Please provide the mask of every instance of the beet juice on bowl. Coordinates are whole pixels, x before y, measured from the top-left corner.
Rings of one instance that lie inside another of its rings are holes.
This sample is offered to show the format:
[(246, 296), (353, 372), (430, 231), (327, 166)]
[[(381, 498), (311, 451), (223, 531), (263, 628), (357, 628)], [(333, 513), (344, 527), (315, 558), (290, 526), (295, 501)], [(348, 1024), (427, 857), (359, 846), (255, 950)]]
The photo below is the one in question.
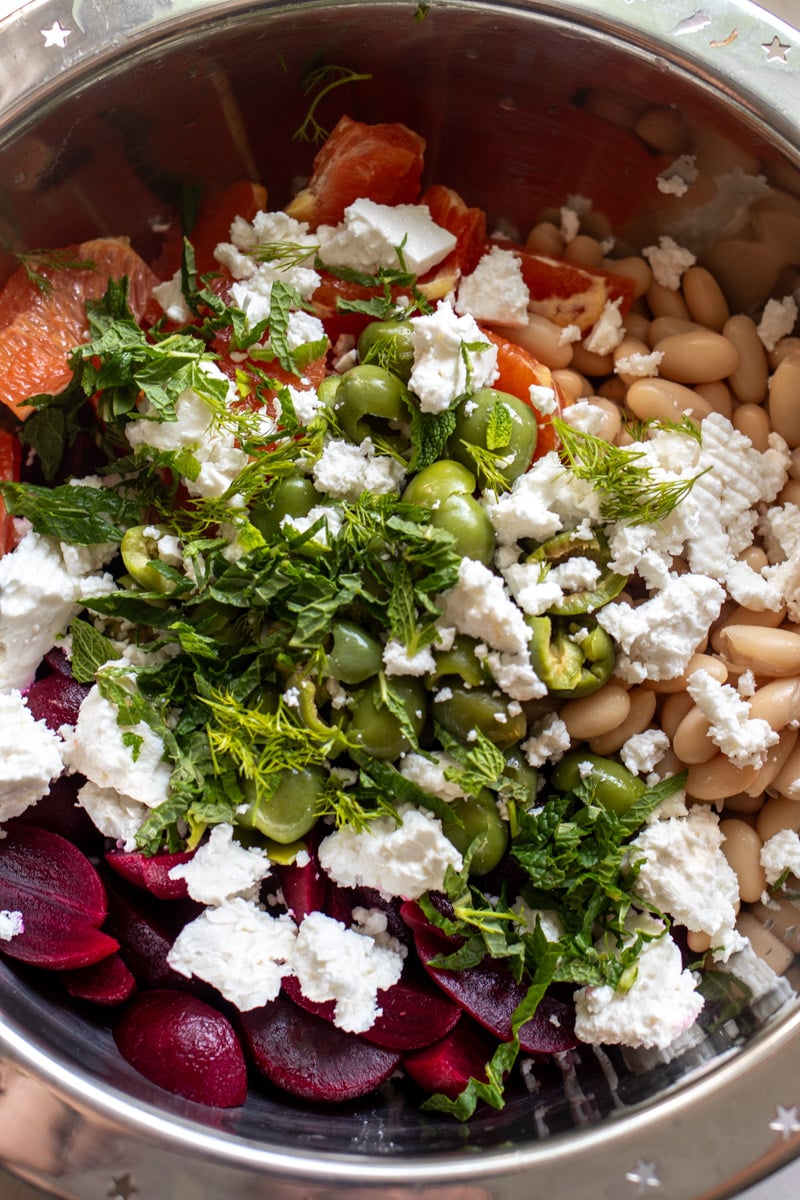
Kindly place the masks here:
[[(733, 311), (715, 277), (670, 235), (616, 258), (613, 235), (600, 236), (590, 201), (573, 195), (526, 234), (487, 229), (484, 213), (442, 181), (422, 188), (425, 140), (402, 124), (367, 125), (344, 116), (314, 157), (309, 182), (282, 211), (269, 211), (262, 188), (245, 182), (207, 199), (188, 238), (166, 236), (159, 260), (146, 264), (124, 239), (108, 238), (25, 256), (0, 296), (0, 397), (15, 417), (0, 441), (4, 506), (0, 568), (0, 671), (3, 749), (0, 952), (38, 972), (110, 1026), (121, 1056), (160, 1087), (216, 1108), (242, 1105), (251, 1086), (326, 1105), (366, 1096), (392, 1077), (412, 1103), (461, 1118), (535, 1087), (554, 1057), (581, 1045), (667, 1053), (692, 1030), (721, 986), (757, 997), (776, 983), (758, 913), (789, 903), (800, 862), (794, 803), (800, 796), (800, 613), (794, 297), (771, 300), (756, 314)], [(699, 167), (687, 158), (662, 168), (664, 189), (694, 187)]]

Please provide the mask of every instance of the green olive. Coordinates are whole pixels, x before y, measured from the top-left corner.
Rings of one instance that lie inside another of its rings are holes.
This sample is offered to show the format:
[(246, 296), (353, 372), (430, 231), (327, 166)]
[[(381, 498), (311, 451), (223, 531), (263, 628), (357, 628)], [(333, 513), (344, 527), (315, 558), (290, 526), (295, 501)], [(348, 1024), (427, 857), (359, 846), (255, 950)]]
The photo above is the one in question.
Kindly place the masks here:
[(528, 763), (525, 755), (515, 748), (506, 753), (506, 765), (502, 774), (519, 786), (524, 787), (527, 793), (527, 806), (533, 805), (536, 801), (538, 793), (538, 771)]
[(508, 840), (508, 827), (500, 816), (494, 794), (483, 788), (477, 795), (456, 799), (448, 805), (463, 824), (445, 819), (442, 824), (443, 832), (461, 854), (465, 854), (470, 845), (477, 840), (470, 864), (470, 874), (483, 875), (492, 870), (502, 859)]
[(405, 487), (402, 497), (404, 501), (431, 507), (454, 494), (472, 495), (476, 488), (476, 477), (465, 465), (452, 459), (440, 459), (417, 472)]
[(425, 677), (426, 686), (431, 689), (453, 676), (474, 688), (484, 681), (484, 674), (481, 662), (474, 653), (475, 646), (479, 644), (475, 640), (464, 635), (456, 635), (450, 650), (434, 651), (436, 668)]
[(369, 324), (363, 331), (358, 341), (358, 352), (360, 363), (377, 363), (407, 384), (413, 368), (414, 358), (413, 329), (408, 321), (376, 321)]
[[(167, 594), (173, 592), (176, 586), (175, 581), (163, 573), (156, 564), (160, 562), (158, 550), (158, 539), (170, 532), (166, 527), (138, 525), (127, 529), (121, 541), (120, 550), (124, 565), (130, 577), (146, 591)], [(151, 531), (156, 530), (155, 536)]]
[(349, 685), (360, 683), (376, 675), (382, 666), (382, 644), (352, 621), (340, 620), (333, 622), (331, 629), (333, 641), (328, 657), (328, 669), (333, 678)]
[(407, 421), (409, 412), (408, 393), (402, 381), (384, 369), (368, 364), (359, 364), (343, 374), (333, 402), (333, 410), (344, 435), (353, 443), (360, 444), (366, 439), (378, 435), (397, 450), (407, 449), (408, 438), (395, 427)]
[(474, 739), (473, 731), (478, 730), (501, 749), (508, 749), (517, 744), (525, 735), (527, 728), (526, 718), (522, 712), (512, 714), (508, 712), (508, 698), (501, 695), (497, 696), (488, 688), (476, 687), (471, 689), (453, 685), (450, 698), (435, 705), (435, 716), (440, 725), (448, 732), (466, 744)]
[(248, 805), (247, 811), (237, 815), (237, 821), (243, 826), (256, 829), (265, 836), (281, 844), (292, 843), (310, 831), (317, 819), (318, 801), (325, 787), (326, 775), (320, 768), (309, 767), (296, 770), (285, 770), (280, 774), (277, 786), (271, 794), (260, 788), (257, 781), (245, 779), (241, 785)]
[(494, 557), (495, 543), (494, 528), (485, 510), (472, 496), (455, 493), (443, 500), (434, 508), (431, 514), (430, 523), (436, 528), (444, 530), (455, 538), (455, 551), (462, 557), (467, 557), (487, 565), (491, 563)]
[[(353, 705), (351, 718), (346, 730), (347, 737), (355, 742), (368, 754), (385, 761), (393, 761), (412, 747), (403, 730), (401, 722), (390, 710), (383, 700), (384, 681), (379, 676), (370, 684)], [(392, 681), (392, 691), (399, 700), (416, 735), (421, 733), (425, 723), (427, 702), (424, 687), (418, 679), (401, 677)]]
[(591, 774), (587, 776), (595, 788), (595, 796), (600, 804), (622, 816), (639, 799), (646, 789), (645, 783), (615, 760), (579, 751), (573, 751), (565, 756), (556, 766), (551, 777), (552, 784), (561, 791), (573, 790), (584, 776), (581, 769), (581, 764), (590, 764), (592, 768)]
[(475, 467), (475, 460), (468, 447), (472, 445), (496, 455), (498, 472), (508, 484), (529, 469), (536, 446), (538, 433), (535, 411), (514, 395), (490, 388), (484, 388), (461, 401), (456, 410), (456, 425), (448, 444), (448, 454), (471, 469)]
[(251, 510), (251, 521), (265, 538), (270, 540), (275, 538), (285, 517), (305, 517), (320, 500), (320, 495), (310, 480), (300, 475), (290, 475), (280, 481), (272, 492), (268, 505), (254, 506)]

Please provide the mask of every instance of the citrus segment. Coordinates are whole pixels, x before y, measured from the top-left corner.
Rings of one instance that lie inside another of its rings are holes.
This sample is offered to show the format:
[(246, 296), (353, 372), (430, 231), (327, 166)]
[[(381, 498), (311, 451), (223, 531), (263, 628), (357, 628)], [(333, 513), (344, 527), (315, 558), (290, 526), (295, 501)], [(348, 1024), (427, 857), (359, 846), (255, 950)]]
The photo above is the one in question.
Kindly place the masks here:
[[(7, 430), (0, 430), (0, 480), (7, 481), (15, 481), (19, 479), (19, 475), (21, 459), (21, 448), (18, 438), (11, 432)], [(15, 545), (13, 518), (8, 513), (2, 499), (0, 499), (0, 557)]]
[(0, 294), (0, 400), (24, 419), (32, 410), (24, 402), (39, 393), (58, 393), (68, 385), (72, 374), (67, 360), (71, 350), (87, 338), (86, 301), (103, 297), (110, 279), (129, 278), (129, 303), (138, 320), (153, 314), (151, 292), (158, 279), (125, 239), (100, 238), (61, 250), (56, 258), (43, 255), (39, 263), (33, 256), (11, 276)]
[(483, 333), (497, 346), (498, 355), (497, 360), (498, 376), (492, 385), (497, 389), (510, 393), (535, 409), (531, 399), (530, 386), (553, 388), (556, 400), (556, 408), (553, 414), (545, 414), (536, 409), (538, 436), (533, 459), (537, 460), (550, 451), (557, 448), (558, 442), (552, 418), (561, 413), (562, 401), (558, 386), (549, 368), (538, 360), (522, 347), (494, 332), (483, 329)]
[(560, 327), (575, 325), (585, 334), (599, 319), (607, 301), (621, 300), (620, 312), (627, 313), (634, 297), (634, 284), (631, 280), (615, 274), (592, 269), (534, 253), (520, 246), (503, 240), (495, 243), (505, 249), (510, 250), (519, 258), (523, 277), (530, 294), (529, 311), (545, 317)]
[(428, 188), (420, 197), (419, 203), (427, 206), (435, 223), (455, 235), (457, 239), (457, 245), (445, 259), (419, 280), (420, 291), (431, 301), (445, 297), (455, 286), (460, 278), (473, 272), (486, 248), (486, 217), (482, 209), (468, 207), (458, 193), (449, 187), (436, 184)]
[(315, 157), (311, 177), (306, 187), (291, 201), (286, 210), (295, 219), (308, 222), (312, 229), (321, 224), (337, 225), (342, 219), (345, 209), (358, 198), (366, 198), (380, 204), (393, 205), (415, 202), (419, 193), (425, 140), (402, 124), (392, 123), (368, 125), (343, 116)]

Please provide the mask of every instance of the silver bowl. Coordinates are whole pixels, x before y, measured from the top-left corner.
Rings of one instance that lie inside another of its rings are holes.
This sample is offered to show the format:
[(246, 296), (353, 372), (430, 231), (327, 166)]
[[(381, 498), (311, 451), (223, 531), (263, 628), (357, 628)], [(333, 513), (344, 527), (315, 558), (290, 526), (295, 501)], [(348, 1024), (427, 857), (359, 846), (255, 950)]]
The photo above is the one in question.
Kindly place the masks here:
[[(373, 80), (333, 93), (320, 112), (330, 127), (344, 111), (364, 121), (402, 120), (427, 137), (426, 175), (454, 187), (507, 230), (523, 231), (543, 212), (576, 193), (592, 198), (599, 223), (632, 247), (670, 231), (712, 267), (738, 307), (749, 311), (797, 286), (800, 269), (800, 38), (747, 0), (707, 0), (700, 8), (676, 0), (431, 0), (350, 0), (34, 0), (0, 8), (0, 190), (0, 279), (14, 267), (13, 251), (126, 232), (146, 256), (176, 213), (182, 186), (260, 175), (269, 186), (271, 207), (281, 207), (308, 171), (314, 148), (292, 137), (306, 110), (302, 81), (313, 67), (335, 62), (371, 73)], [(240, 1111), (206, 1110), (156, 1089), (121, 1062), (105, 1027), (30, 976), (0, 963), (0, 1159), (10, 1170), (59, 1196), (93, 1200), (190, 1196), (290, 1200), (359, 1196), (365, 1200), (526, 1198), (548, 1194), (618, 1200), (639, 1195), (685, 1200), (728, 1196), (782, 1165), (800, 1150), (800, 1009), (795, 998), (797, 933), (783, 924), (786, 949), (780, 980), (734, 1012), (709, 1004), (701, 1025), (671, 1055), (570, 1053), (553, 1064), (551, 1081), (464, 1126), (415, 1111), (392, 1081), (374, 1096), (336, 1111), (310, 1110), (256, 1089)], [(708, 176), (765, 177), (771, 192), (749, 209), (660, 194), (654, 181), (667, 156), (693, 152)]]

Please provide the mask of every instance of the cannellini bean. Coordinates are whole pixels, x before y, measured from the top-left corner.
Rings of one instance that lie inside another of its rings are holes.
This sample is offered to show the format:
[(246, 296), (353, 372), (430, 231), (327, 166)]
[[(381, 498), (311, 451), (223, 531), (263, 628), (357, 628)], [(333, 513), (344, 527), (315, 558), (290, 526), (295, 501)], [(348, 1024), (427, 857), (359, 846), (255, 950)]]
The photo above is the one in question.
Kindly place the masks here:
[(688, 931), (686, 937), (687, 948), (694, 954), (705, 954), (711, 947), (711, 935), (700, 931)]
[(743, 314), (736, 314), (728, 319), (723, 328), (723, 334), (738, 350), (738, 365), (728, 377), (728, 382), (736, 398), (742, 403), (762, 404), (767, 396), (769, 370), (765, 349), (758, 335), (756, 324), (751, 318)]
[(634, 299), (638, 299), (645, 295), (652, 282), (652, 271), (646, 260), (639, 256), (631, 256), (626, 258), (606, 260), (603, 265), (604, 269), (632, 281), (634, 285)]
[(552, 370), (564, 368), (570, 365), (573, 355), (573, 343), (559, 341), (563, 329), (545, 317), (530, 312), (528, 324), (524, 326), (507, 326), (499, 324), (492, 327), (502, 336), (521, 346)]
[(751, 796), (762, 796), (767, 789), (772, 787), (775, 778), (780, 772), (795, 748), (798, 740), (797, 728), (785, 727), (779, 734), (778, 742), (767, 750), (764, 763), (759, 769), (755, 777), (743, 790)]
[(716, 680), (721, 683), (727, 682), (728, 670), (726, 664), (719, 658), (699, 652), (695, 652), (690, 659), (683, 674), (672, 679), (656, 681), (648, 681), (647, 686), (659, 693), (685, 692), (690, 676), (697, 670), (705, 670)]
[(573, 369), (551, 369), (554, 380), (564, 395), (574, 401), (580, 399), (589, 397), (594, 391), (592, 384), (583, 376)]
[(768, 906), (758, 902), (753, 905), (752, 914), (765, 931), (778, 938), (785, 947), (794, 953), (800, 952), (800, 906), (789, 897), (776, 896)]
[(776, 504), (781, 505), (790, 503), (800, 507), (800, 480), (794, 479), (789, 479), (781, 491), (776, 499)]
[(591, 268), (601, 268), (603, 260), (603, 252), (597, 239), (584, 233), (579, 233), (566, 245), (563, 254), (563, 260)]
[(732, 423), (736, 429), (750, 440), (755, 448), (762, 454), (768, 449), (768, 441), (772, 428), (768, 414), (762, 406), (753, 404), (741, 404), (734, 411), (732, 418)]
[(718, 753), (718, 748), (709, 737), (710, 723), (697, 706), (693, 705), (686, 714), (676, 730), (673, 739), (673, 748), (678, 758), (687, 765), (707, 762)]
[(613, 358), (611, 354), (599, 354), (587, 349), (583, 343), (577, 341), (573, 346), (573, 352), (572, 365), (574, 369), (589, 377), (595, 377), (609, 375), (613, 369)]
[(627, 386), (623, 378), (617, 375), (615, 375), (603, 381), (598, 390), (598, 394), (607, 400), (616, 404), (618, 408), (624, 408), (627, 394)]
[(659, 718), (659, 724), (662, 730), (672, 739), (681, 722), (690, 709), (694, 708), (694, 702), (687, 691), (678, 691), (667, 695), (662, 705)]
[(725, 800), (725, 811), (743, 815), (752, 816), (753, 820), (763, 805), (764, 801), (763, 795), (752, 796), (746, 793), (743, 793), (737, 796), (730, 797)]
[(610, 683), (590, 695), (566, 702), (561, 707), (559, 715), (564, 722), (573, 740), (588, 740), (610, 732), (626, 719), (630, 710), (630, 700), (627, 690), (617, 684)]
[(776, 730), (780, 730), (793, 721), (800, 719), (800, 677), (788, 677), (775, 680), (759, 688), (750, 700), (750, 715), (752, 719), (764, 719)]
[(646, 296), (648, 307), (655, 317), (666, 316), (673, 316), (689, 320), (689, 312), (683, 297), (680, 292), (665, 287), (653, 281), (648, 289)]
[(740, 626), (750, 626), (758, 628), (775, 628), (780, 625), (787, 613), (784, 607), (779, 610), (753, 610), (737, 607), (728, 612), (723, 621), (712, 630), (710, 639), (712, 648), (718, 653), (727, 653), (727, 646), (723, 639), (723, 631), (729, 627)]
[(638, 338), (646, 342), (648, 341), (648, 333), (651, 323), (650, 319), (644, 314), (632, 308), (623, 318), (623, 327), (630, 336)]
[(767, 358), (769, 366), (772, 371), (776, 370), (779, 364), (788, 356), (800, 351), (800, 337), (788, 336), (781, 339), (775, 346), (773, 350), (767, 352)]
[(707, 383), (700, 383), (695, 386), (695, 391), (709, 403), (714, 411), (730, 420), (733, 410), (733, 400), (730, 390), (724, 381), (712, 381)]
[(663, 355), (659, 368), (661, 375), (676, 382), (688, 384), (704, 383), (725, 378), (735, 370), (738, 364), (738, 352), (735, 346), (724, 336), (709, 329), (701, 329), (664, 337), (653, 348)]
[(800, 634), (781, 629), (758, 626), (754, 624), (727, 624), (718, 631), (721, 653), (734, 663), (757, 674), (782, 677), (800, 674)]
[(771, 932), (767, 931), (754, 915), (749, 910), (740, 914), (737, 923), (738, 931), (744, 936), (748, 938), (754, 951), (763, 961), (767, 963), (776, 974), (783, 974), (790, 966), (794, 957), (794, 952), (786, 946)]
[(687, 793), (696, 800), (710, 802), (722, 800), (746, 790), (758, 774), (758, 767), (736, 767), (723, 753), (719, 753), (707, 762), (690, 765), (687, 774)]
[(687, 318), (666, 315), (654, 318), (649, 325), (646, 339), (650, 347), (654, 348), (657, 343), (667, 337), (682, 333), (695, 331), (700, 328), (697, 323)]
[(628, 716), (613, 729), (606, 733), (589, 738), (589, 746), (592, 752), (604, 756), (616, 753), (630, 737), (642, 732), (648, 728), (654, 715), (656, 706), (656, 696), (651, 690), (641, 687), (634, 687), (627, 693), (629, 704)]
[(766, 553), (760, 546), (753, 545), (745, 549), (738, 557), (740, 561), (747, 563), (754, 571), (759, 572), (768, 564), (768, 559)]
[(682, 281), (682, 291), (688, 309), (692, 318), (704, 326), (720, 333), (730, 315), (728, 305), (722, 290), (714, 277), (706, 268), (694, 265), (685, 272)]
[(792, 450), (800, 445), (800, 405), (797, 400), (800, 395), (800, 351), (796, 354), (789, 354), (779, 364), (772, 377), (769, 390), (768, 411), (773, 429), (783, 437)]
[(635, 381), (628, 390), (627, 403), (630, 410), (640, 419), (679, 422), (685, 413), (698, 421), (709, 415), (712, 410), (710, 404), (693, 390), (677, 382), (664, 378), (643, 378)]
[(772, 785), (775, 791), (788, 800), (800, 802), (800, 744), (793, 751), (786, 761), (781, 770), (775, 777)]
[(533, 227), (526, 238), (526, 247), (536, 253), (558, 258), (562, 256), (564, 248), (564, 239), (558, 227), (552, 221), (542, 221)]
[(634, 127), (636, 135), (648, 145), (665, 154), (678, 155), (686, 148), (688, 136), (688, 129), (683, 116), (675, 108), (652, 108), (639, 118)]
[(760, 862), (761, 840), (755, 829), (745, 822), (737, 818), (730, 818), (720, 822), (720, 830), (724, 835), (722, 849), (729, 864), (737, 876), (741, 900), (748, 903), (759, 900), (766, 887), (766, 876)]
[(767, 799), (757, 817), (756, 827), (762, 842), (766, 842), (776, 834), (784, 830), (792, 830), (800, 833), (800, 801), (791, 800), (783, 796), (774, 796)]

